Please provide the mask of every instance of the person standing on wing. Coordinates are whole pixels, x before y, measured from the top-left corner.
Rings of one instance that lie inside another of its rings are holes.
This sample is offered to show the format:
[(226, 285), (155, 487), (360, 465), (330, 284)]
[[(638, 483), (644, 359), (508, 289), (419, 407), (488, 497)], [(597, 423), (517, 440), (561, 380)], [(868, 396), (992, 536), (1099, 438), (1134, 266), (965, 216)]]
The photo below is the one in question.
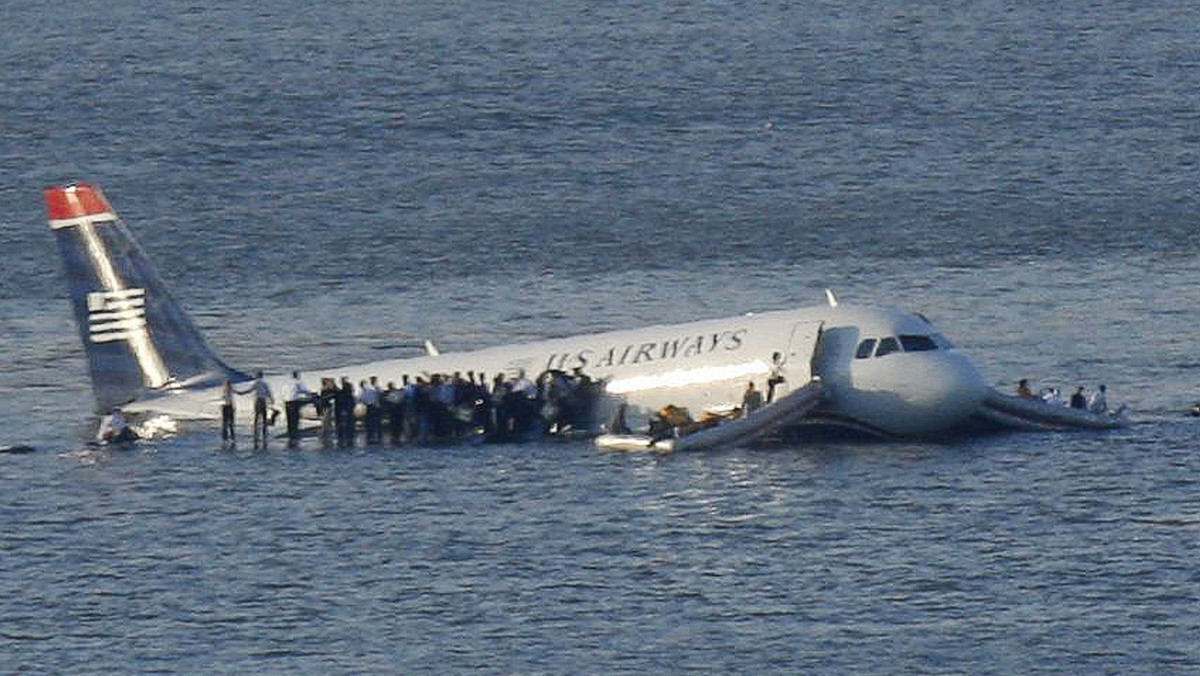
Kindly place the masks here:
[(301, 407), (312, 400), (313, 394), (301, 380), (299, 371), (293, 371), (290, 391), (284, 405), (287, 427), (287, 435), (290, 442), (294, 443), (298, 437), (299, 429), (299, 416)]
[(340, 386), (335, 393), (335, 424), (338, 442), (338, 446), (348, 446), (353, 445), (355, 440), (356, 424), (354, 412), (357, 401), (353, 384), (347, 377), (342, 376)]
[(252, 426), (252, 432), (255, 448), (259, 446), (260, 439), (264, 449), (267, 442), (267, 429), (268, 421), (267, 414), (269, 409), (274, 403), (273, 396), (269, 386), (263, 378), (263, 372), (260, 370), (256, 372), (254, 384), (247, 390), (239, 392), (239, 394), (254, 394), (254, 410)]
[(365, 421), (367, 444), (381, 443), (381, 423), (382, 419), (381, 404), (381, 397), (376, 376), (371, 376), (368, 381), (360, 381), (359, 398), (366, 408)]
[(226, 378), (223, 390), (221, 410), (222, 422), (222, 440), (225, 441), (235, 442), (235, 429), (234, 425), (235, 401), (235, 392), (233, 388), (232, 380)]

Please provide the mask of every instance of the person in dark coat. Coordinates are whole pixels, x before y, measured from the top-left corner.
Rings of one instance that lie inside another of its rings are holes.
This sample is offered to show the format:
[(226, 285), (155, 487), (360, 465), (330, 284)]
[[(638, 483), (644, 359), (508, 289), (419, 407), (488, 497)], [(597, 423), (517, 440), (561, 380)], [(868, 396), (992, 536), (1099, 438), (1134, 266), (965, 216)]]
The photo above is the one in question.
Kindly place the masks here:
[(344, 376), (335, 396), (334, 406), (335, 410), (335, 423), (339, 445), (350, 445), (354, 444), (355, 426), (354, 410), (356, 402), (353, 384)]
[(1084, 387), (1080, 385), (1070, 399), (1070, 407), (1076, 409), (1087, 409), (1087, 404), (1086, 397), (1084, 394)]

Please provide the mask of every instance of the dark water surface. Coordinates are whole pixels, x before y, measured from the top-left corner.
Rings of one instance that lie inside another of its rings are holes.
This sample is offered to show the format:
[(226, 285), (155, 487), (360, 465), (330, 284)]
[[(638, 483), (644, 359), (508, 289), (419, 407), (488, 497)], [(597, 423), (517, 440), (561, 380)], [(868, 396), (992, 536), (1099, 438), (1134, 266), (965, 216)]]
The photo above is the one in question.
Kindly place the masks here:
[[(291, 3), (267, 0), (247, 9), (132, 0), (68, 9), (35, 0), (0, 10), (0, 176), (0, 311), (3, 444), (35, 444), (37, 454), (0, 457), (0, 671), (42, 673), (1032, 673), (1184, 673), (1200, 671), (1196, 422), (1182, 414), (1200, 395), (1195, 323), (1199, 297), (1195, 219), (1200, 210), (1200, 55), (1197, 8), (1184, 2), (682, 3)], [(877, 302), (926, 312), (1004, 390), (1022, 376), (1061, 386), (1109, 384), (1110, 400), (1132, 406), (1137, 425), (1114, 433), (1012, 434), (942, 444), (842, 442), (664, 457), (601, 454), (584, 442), (446, 449), (220, 451), (215, 428), (189, 426), (178, 438), (120, 453), (86, 449), (92, 398), (40, 192), (46, 185), (79, 178), (100, 182), (216, 349), (240, 368), (310, 368), (415, 353), (426, 337), (447, 351), (565, 334), (819, 303), (827, 286), (846, 302)]]

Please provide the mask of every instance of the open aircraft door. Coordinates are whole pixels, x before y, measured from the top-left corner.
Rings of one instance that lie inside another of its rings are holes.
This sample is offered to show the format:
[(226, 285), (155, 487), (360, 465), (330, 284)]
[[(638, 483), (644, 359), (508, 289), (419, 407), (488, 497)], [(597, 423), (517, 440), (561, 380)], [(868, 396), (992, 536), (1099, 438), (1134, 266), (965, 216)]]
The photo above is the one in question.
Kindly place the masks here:
[(775, 398), (799, 388), (808, 383), (814, 375), (820, 375), (819, 360), (820, 341), (824, 322), (815, 321), (813, 322), (799, 322), (793, 326), (786, 354), (783, 355), (771, 365), (772, 375), (783, 375), (784, 381), (776, 386)]

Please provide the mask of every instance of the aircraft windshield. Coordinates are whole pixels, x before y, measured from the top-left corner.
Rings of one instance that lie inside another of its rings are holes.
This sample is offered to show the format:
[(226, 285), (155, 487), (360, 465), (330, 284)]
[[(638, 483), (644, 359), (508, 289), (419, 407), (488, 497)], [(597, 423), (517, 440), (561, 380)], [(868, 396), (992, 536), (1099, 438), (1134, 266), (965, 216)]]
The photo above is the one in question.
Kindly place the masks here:
[(951, 348), (952, 344), (939, 334), (926, 335), (916, 334), (905, 334), (905, 335), (863, 339), (856, 348), (855, 358), (859, 359), (876, 358), (899, 352), (920, 352)]
[(882, 339), (881, 339), (875, 353), (875, 357), (881, 357), (896, 352), (900, 352), (900, 345), (895, 337), (887, 337)]
[(856, 358), (861, 359), (869, 358), (871, 356), (877, 341), (873, 338), (869, 338), (862, 341), (858, 347), (856, 353)]
[(930, 351), (938, 349), (937, 345), (930, 336), (922, 335), (901, 335), (899, 338), (905, 352), (911, 352)]

